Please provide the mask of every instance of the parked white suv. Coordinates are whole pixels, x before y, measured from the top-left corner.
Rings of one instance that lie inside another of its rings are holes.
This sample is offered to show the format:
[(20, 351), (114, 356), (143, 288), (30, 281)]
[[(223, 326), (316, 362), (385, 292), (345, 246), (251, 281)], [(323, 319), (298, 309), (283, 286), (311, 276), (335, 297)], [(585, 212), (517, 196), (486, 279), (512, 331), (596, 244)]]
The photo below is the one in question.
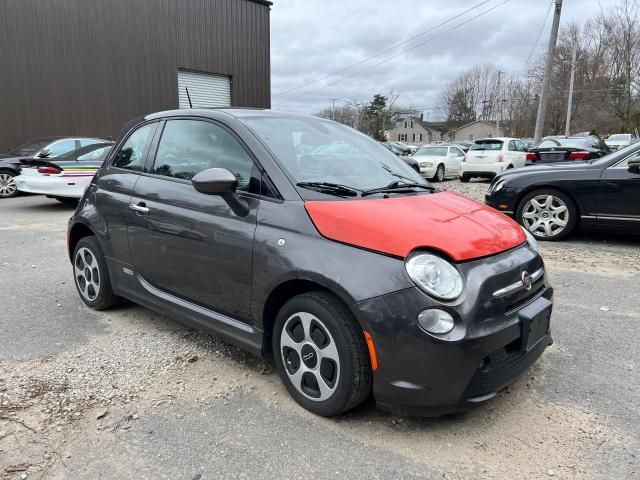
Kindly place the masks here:
[(466, 182), (475, 177), (491, 178), (507, 169), (523, 167), (526, 162), (527, 147), (521, 140), (513, 138), (488, 138), (475, 141), (466, 155), (461, 167), (461, 181)]

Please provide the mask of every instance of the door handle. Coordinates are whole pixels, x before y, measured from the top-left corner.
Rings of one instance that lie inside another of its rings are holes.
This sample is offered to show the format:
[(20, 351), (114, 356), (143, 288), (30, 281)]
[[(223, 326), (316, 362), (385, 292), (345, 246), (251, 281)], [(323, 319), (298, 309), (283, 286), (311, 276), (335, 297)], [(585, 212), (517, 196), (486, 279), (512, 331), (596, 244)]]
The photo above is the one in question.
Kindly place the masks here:
[(135, 211), (138, 214), (145, 214), (149, 213), (149, 208), (145, 206), (145, 204), (141, 202), (142, 203), (136, 204), (138, 205), (130, 204), (129, 207), (130, 209)]

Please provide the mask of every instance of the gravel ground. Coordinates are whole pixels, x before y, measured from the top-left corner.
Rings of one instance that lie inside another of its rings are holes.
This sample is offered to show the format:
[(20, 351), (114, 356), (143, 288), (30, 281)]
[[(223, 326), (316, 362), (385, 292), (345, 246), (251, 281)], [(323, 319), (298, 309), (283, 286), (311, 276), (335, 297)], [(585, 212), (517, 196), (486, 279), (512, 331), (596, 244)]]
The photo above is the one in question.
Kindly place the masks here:
[[(217, 478), (552, 478), (636, 478), (639, 474), (640, 442), (637, 421), (640, 410), (639, 342), (638, 323), (640, 312), (636, 294), (640, 239), (575, 234), (569, 241), (541, 246), (557, 293), (553, 322), (555, 342), (531, 371), (491, 402), (465, 414), (439, 419), (398, 418), (376, 410), (372, 402), (336, 419), (320, 419), (301, 409), (289, 398), (272, 365), (212, 337), (185, 329), (173, 321), (133, 304), (106, 312), (91, 312), (82, 305), (69, 278), (64, 236), (69, 209), (39, 196), (4, 200), (0, 212), (0, 235), (4, 241), (0, 256), (0, 288), (3, 304), (0, 314), (0, 467), (1, 479), (124, 478), (212, 479)], [(480, 200), (488, 183), (447, 181), (446, 187)]]

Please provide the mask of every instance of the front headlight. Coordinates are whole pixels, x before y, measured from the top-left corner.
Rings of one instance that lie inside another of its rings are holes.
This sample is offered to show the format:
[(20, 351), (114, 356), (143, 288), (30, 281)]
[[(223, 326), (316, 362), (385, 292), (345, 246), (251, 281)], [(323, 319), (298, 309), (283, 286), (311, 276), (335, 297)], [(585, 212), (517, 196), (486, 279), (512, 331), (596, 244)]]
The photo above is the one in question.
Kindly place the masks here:
[(458, 271), (452, 264), (438, 256), (426, 253), (416, 253), (410, 255), (407, 259), (405, 265), (406, 271), (413, 282), (419, 287), (427, 293), (439, 299), (446, 300), (452, 300), (458, 298), (462, 292), (463, 288), (463, 281), (462, 277)]
[(532, 235), (530, 231), (523, 226), (521, 227), (525, 234), (527, 238), (527, 242), (529, 246), (529, 248), (535, 252), (538, 252), (538, 243), (534, 236)]
[(423, 168), (430, 168), (434, 165), (430, 162), (423, 162), (419, 165)]
[(499, 180), (491, 186), (489, 190), (489, 194), (496, 193), (502, 189), (506, 183), (505, 180)]

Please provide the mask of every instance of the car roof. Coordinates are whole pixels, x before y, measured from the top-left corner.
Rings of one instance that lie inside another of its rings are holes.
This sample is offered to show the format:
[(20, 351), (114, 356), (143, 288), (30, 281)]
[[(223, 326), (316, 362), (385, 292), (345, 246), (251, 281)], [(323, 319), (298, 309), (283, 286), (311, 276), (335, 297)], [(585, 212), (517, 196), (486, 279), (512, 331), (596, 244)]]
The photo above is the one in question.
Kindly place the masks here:
[[(304, 117), (308, 119), (309, 115), (285, 111), (259, 108), (235, 107), (217, 107), (215, 108), (204, 108), (182, 109), (170, 110), (157, 112), (147, 115), (141, 118), (149, 120), (167, 117), (180, 116), (199, 116), (212, 118), (221, 113), (230, 116), (238, 118), (271, 116), (275, 118), (284, 116), (289, 117)], [(321, 120), (326, 120), (319, 117), (316, 117)]]

